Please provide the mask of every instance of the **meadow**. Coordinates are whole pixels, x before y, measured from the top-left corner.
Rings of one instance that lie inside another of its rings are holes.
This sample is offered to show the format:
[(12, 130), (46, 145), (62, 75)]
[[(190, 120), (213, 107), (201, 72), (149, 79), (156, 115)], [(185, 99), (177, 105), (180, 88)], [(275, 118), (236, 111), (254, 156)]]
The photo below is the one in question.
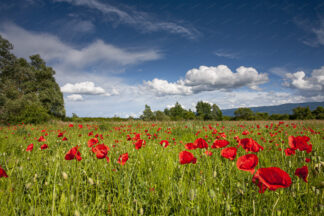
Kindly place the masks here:
[[(38, 125), (0, 126), (0, 189), (0, 215), (324, 215), (324, 209), (324, 121), (280, 121), (212, 122), (195, 121), (171, 122), (146, 122), (140, 121), (118, 122), (54, 122)], [(257, 160), (245, 162), (243, 156), (252, 153)], [(281, 171), (270, 169), (263, 168), (278, 167)], [(236, 152), (223, 150), (230, 148)], [(239, 160), (245, 165), (240, 167)]]

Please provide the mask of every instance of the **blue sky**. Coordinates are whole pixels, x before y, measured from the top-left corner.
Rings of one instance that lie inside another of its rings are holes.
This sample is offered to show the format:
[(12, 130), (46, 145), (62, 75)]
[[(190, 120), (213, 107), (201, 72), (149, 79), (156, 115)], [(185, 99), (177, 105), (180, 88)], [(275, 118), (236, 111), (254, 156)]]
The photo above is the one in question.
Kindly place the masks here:
[(187, 0), (169, 1), (131, 0), (127, 1), (107, 0), (23, 0), (19, 1), (0, 0), (0, 34), (14, 44), (14, 52), (17, 56), (26, 58), (38, 52), (56, 72), (55, 77), (64, 95), (67, 114), (75, 113), (81, 116), (140, 116), (146, 103), (154, 110), (170, 107), (177, 101), (186, 108), (194, 110), (196, 102), (201, 100), (219, 105), (222, 109), (238, 107), (272, 105), (295, 102), (324, 101), (324, 1), (193, 1)]

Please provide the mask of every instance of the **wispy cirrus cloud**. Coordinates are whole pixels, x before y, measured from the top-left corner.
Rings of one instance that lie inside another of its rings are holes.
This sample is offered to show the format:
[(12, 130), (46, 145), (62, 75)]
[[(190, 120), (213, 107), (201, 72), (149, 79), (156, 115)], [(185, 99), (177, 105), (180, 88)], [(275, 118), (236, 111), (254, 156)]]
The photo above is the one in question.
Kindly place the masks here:
[(110, 4), (106, 2), (104, 3), (97, 0), (53, 0), (56, 2), (66, 2), (78, 6), (82, 6), (87, 7), (91, 9), (99, 11), (107, 17), (111, 22), (118, 23), (126, 24), (138, 29), (143, 32), (154, 32), (163, 31), (168, 32), (172, 34), (177, 34), (190, 39), (195, 39), (201, 34), (198, 30), (193, 27), (189, 26), (185, 26), (181, 24), (174, 22), (168, 22), (160, 21), (154, 18), (149, 14), (129, 7), (125, 9), (119, 8)]
[(236, 53), (230, 52), (223, 50), (217, 50), (213, 52), (213, 54), (219, 57), (222, 57), (232, 59), (236, 59), (240, 56)]

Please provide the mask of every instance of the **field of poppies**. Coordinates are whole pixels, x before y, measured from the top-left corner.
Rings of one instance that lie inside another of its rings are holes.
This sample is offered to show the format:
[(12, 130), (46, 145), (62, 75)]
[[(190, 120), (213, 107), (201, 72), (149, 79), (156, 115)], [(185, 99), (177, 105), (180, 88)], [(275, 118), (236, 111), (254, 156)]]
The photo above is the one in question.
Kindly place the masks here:
[(0, 126), (0, 215), (324, 215), (324, 210), (324, 121), (246, 122), (204, 122), (200, 121), (178, 122), (152, 122), (130, 121), (121, 123), (105, 122), (79, 123), (52, 122), (44, 125), (32, 125)]

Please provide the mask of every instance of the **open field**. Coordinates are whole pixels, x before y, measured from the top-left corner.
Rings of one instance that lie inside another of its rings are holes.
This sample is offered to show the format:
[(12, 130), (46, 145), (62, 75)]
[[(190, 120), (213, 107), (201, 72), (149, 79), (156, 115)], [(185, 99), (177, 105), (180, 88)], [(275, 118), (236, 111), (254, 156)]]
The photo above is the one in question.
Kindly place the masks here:
[[(74, 123), (54, 122), (42, 125), (2, 126), (0, 132), (0, 165), (9, 177), (0, 177), (0, 215), (324, 215), (324, 121), (250, 122), (205, 122), (199, 121), (177, 122), (151, 122), (131, 121), (119, 123), (110, 122)], [(257, 184), (263, 181), (255, 176), (259, 168), (278, 167), (289, 175), (291, 181), (279, 182), (281, 177), (271, 173), (278, 179), (263, 184), (266, 190), (261, 193)], [(257, 155), (258, 163), (249, 171), (239, 170), (237, 164), (238, 158), (247, 154)], [(226, 154), (221, 155), (222, 150), (230, 147), (237, 148), (237, 153), (233, 160), (228, 159)], [(307, 165), (307, 182), (295, 175), (296, 169)], [(251, 149), (243, 143), (244, 138), (251, 138), (257, 142)], [(293, 138), (288, 136), (300, 137), (307, 136), (310, 140), (304, 139), (305, 143), (293, 142)], [(196, 159), (180, 156), (183, 151), (191, 152)], [(228, 146), (219, 146), (215, 140), (229, 140)], [(207, 143), (194, 141), (202, 137)], [(168, 141), (160, 144), (163, 139)]]

